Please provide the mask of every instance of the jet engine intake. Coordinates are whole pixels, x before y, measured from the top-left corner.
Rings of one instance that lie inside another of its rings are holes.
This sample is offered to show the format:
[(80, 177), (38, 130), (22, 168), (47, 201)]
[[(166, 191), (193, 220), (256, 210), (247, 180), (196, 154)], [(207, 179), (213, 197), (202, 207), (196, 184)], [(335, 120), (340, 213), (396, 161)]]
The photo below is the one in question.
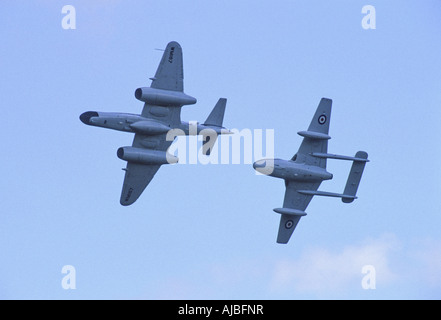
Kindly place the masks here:
[(175, 91), (165, 90), (147, 87), (143, 87), (135, 90), (135, 97), (139, 100), (152, 105), (165, 106), (178, 106), (195, 104), (197, 102), (196, 98), (189, 96), (184, 93), (179, 91)]
[(176, 156), (172, 155), (165, 151), (154, 150), (137, 148), (133, 147), (120, 147), (117, 151), (117, 155), (120, 159), (125, 161), (148, 165), (152, 165), (173, 164), (178, 162), (178, 158)]

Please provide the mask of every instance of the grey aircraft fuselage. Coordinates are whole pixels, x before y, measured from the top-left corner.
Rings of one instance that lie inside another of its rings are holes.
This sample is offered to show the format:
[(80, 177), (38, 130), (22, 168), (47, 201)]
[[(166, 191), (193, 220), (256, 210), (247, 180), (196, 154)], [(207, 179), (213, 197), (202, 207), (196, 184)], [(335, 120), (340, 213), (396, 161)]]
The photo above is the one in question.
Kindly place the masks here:
[(146, 118), (140, 115), (127, 113), (103, 112), (89, 111), (84, 113), (80, 116), (80, 120), (85, 124), (100, 127), (111, 129), (119, 131), (149, 135), (156, 135), (166, 133), (174, 129), (179, 129), (174, 131), (174, 136), (185, 135), (199, 135), (204, 130), (211, 130), (218, 134), (230, 134), (231, 131), (223, 127), (208, 126), (198, 123), (195, 127), (193, 123), (182, 121), (179, 126), (169, 127), (160, 122), (153, 119)]
[(320, 167), (298, 163), (291, 160), (277, 159), (264, 159), (256, 161), (253, 165), (253, 168), (260, 173), (266, 175), (287, 180), (301, 181), (308, 182), (315, 182), (333, 179), (333, 175), (324, 169)]

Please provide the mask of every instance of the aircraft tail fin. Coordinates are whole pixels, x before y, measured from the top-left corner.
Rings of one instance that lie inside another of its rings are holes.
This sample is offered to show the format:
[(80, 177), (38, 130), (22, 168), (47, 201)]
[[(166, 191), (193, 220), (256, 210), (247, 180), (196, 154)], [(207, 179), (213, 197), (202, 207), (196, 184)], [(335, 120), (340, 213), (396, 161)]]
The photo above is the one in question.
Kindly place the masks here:
[[(364, 168), (366, 164), (366, 161), (360, 161), (354, 160), (348, 178), (343, 194), (350, 197), (342, 197), (342, 201), (345, 203), (352, 203), (355, 198), (356, 193), (361, 179)], [(368, 154), (363, 151), (357, 151), (355, 158), (366, 159), (368, 158)]]
[[(223, 122), (226, 106), (227, 98), (220, 98), (206, 120), (203, 126), (222, 128)], [(203, 155), (210, 155), (212, 146), (213, 146), (217, 138), (217, 134), (213, 135), (205, 135), (203, 141)]]

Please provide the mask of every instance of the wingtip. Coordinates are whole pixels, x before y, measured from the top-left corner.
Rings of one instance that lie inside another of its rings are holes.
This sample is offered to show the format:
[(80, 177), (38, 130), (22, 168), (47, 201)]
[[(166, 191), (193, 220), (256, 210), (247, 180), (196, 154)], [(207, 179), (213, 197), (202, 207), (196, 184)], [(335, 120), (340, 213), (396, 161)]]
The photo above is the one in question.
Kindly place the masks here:
[(133, 199), (128, 199), (124, 196), (125, 197), (121, 197), (120, 200), (120, 204), (125, 207), (132, 205), (136, 200), (134, 201), (131, 200)]
[(368, 153), (365, 151), (360, 151), (356, 152), (356, 155), (355, 155), (357, 158), (368, 159)]
[(181, 48), (180, 44), (176, 41), (170, 41), (167, 45), (167, 47), (173, 46)]

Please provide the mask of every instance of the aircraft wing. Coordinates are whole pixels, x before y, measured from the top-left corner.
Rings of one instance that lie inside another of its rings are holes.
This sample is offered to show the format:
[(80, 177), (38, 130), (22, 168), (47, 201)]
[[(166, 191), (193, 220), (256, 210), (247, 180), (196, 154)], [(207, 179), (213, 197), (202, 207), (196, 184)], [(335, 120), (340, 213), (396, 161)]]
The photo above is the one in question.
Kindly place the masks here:
[(309, 190), (316, 191), (322, 182), (308, 182), (286, 181), (286, 188), (283, 207), (289, 210), (280, 210), (281, 216), (277, 240), (277, 243), (287, 244), (302, 215), (306, 215), (305, 211), (313, 196), (299, 193), (298, 190)]
[(152, 82), (151, 87), (159, 89), (170, 90), (183, 92), (183, 58), (182, 49), (178, 42), (172, 41), (167, 46), (162, 57), (162, 58)]
[[(133, 204), (139, 197), (151, 181), (161, 165), (149, 165), (127, 162), (127, 165), (125, 169), (125, 176), (120, 201), (121, 205), (127, 206)], [(145, 148), (149, 145), (149, 149), (166, 151), (173, 141), (166, 141), (166, 134), (151, 136), (146, 136), (139, 134), (135, 134), (134, 140), (132, 146), (138, 148)]]
[[(150, 86), (152, 88), (173, 91), (183, 92), (183, 58), (182, 49), (178, 42), (173, 41), (168, 43), (156, 72), (155, 76), (151, 78), (152, 82)], [(144, 117), (154, 119), (174, 128), (178, 127), (181, 123), (180, 115), (181, 111), (181, 106), (172, 106), (168, 107), (164, 106), (157, 106), (146, 103), (145, 104), (141, 114)]]
[(156, 173), (159, 169), (161, 165), (145, 165), (136, 163), (128, 162), (125, 170), (126, 172), (124, 180), (123, 187), (120, 200), (121, 205), (127, 206), (132, 204), (136, 201), (153, 178)]
[[(172, 41), (167, 45), (155, 75), (152, 79), (151, 87), (164, 90), (179, 91), (183, 92), (183, 59), (181, 46), (176, 42)], [(125, 206), (133, 204), (137, 200), (159, 169), (161, 165), (149, 165), (127, 162), (126, 170), (120, 201), (120, 203)], [(156, 120), (171, 128), (176, 128), (180, 126), (181, 122), (180, 115), (181, 107), (177, 106), (158, 106), (145, 103), (142, 113), (143, 117)], [(136, 133), (132, 145), (133, 147), (164, 151), (168, 149), (173, 141), (166, 141), (166, 134), (154, 135), (152, 136)]]
[(318, 166), (322, 168), (326, 168), (326, 158), (320, 158), (310, 155), (313, 153), (327, 153), (329, 136), (328, 135), (331, 115), (332, 99), (322, 98), (314, 116), (307, 131), (300, 131), (298, 134), (305, 137), (304, 138), (296, 155), (291, 159), (294, 161), (311, 165)]

